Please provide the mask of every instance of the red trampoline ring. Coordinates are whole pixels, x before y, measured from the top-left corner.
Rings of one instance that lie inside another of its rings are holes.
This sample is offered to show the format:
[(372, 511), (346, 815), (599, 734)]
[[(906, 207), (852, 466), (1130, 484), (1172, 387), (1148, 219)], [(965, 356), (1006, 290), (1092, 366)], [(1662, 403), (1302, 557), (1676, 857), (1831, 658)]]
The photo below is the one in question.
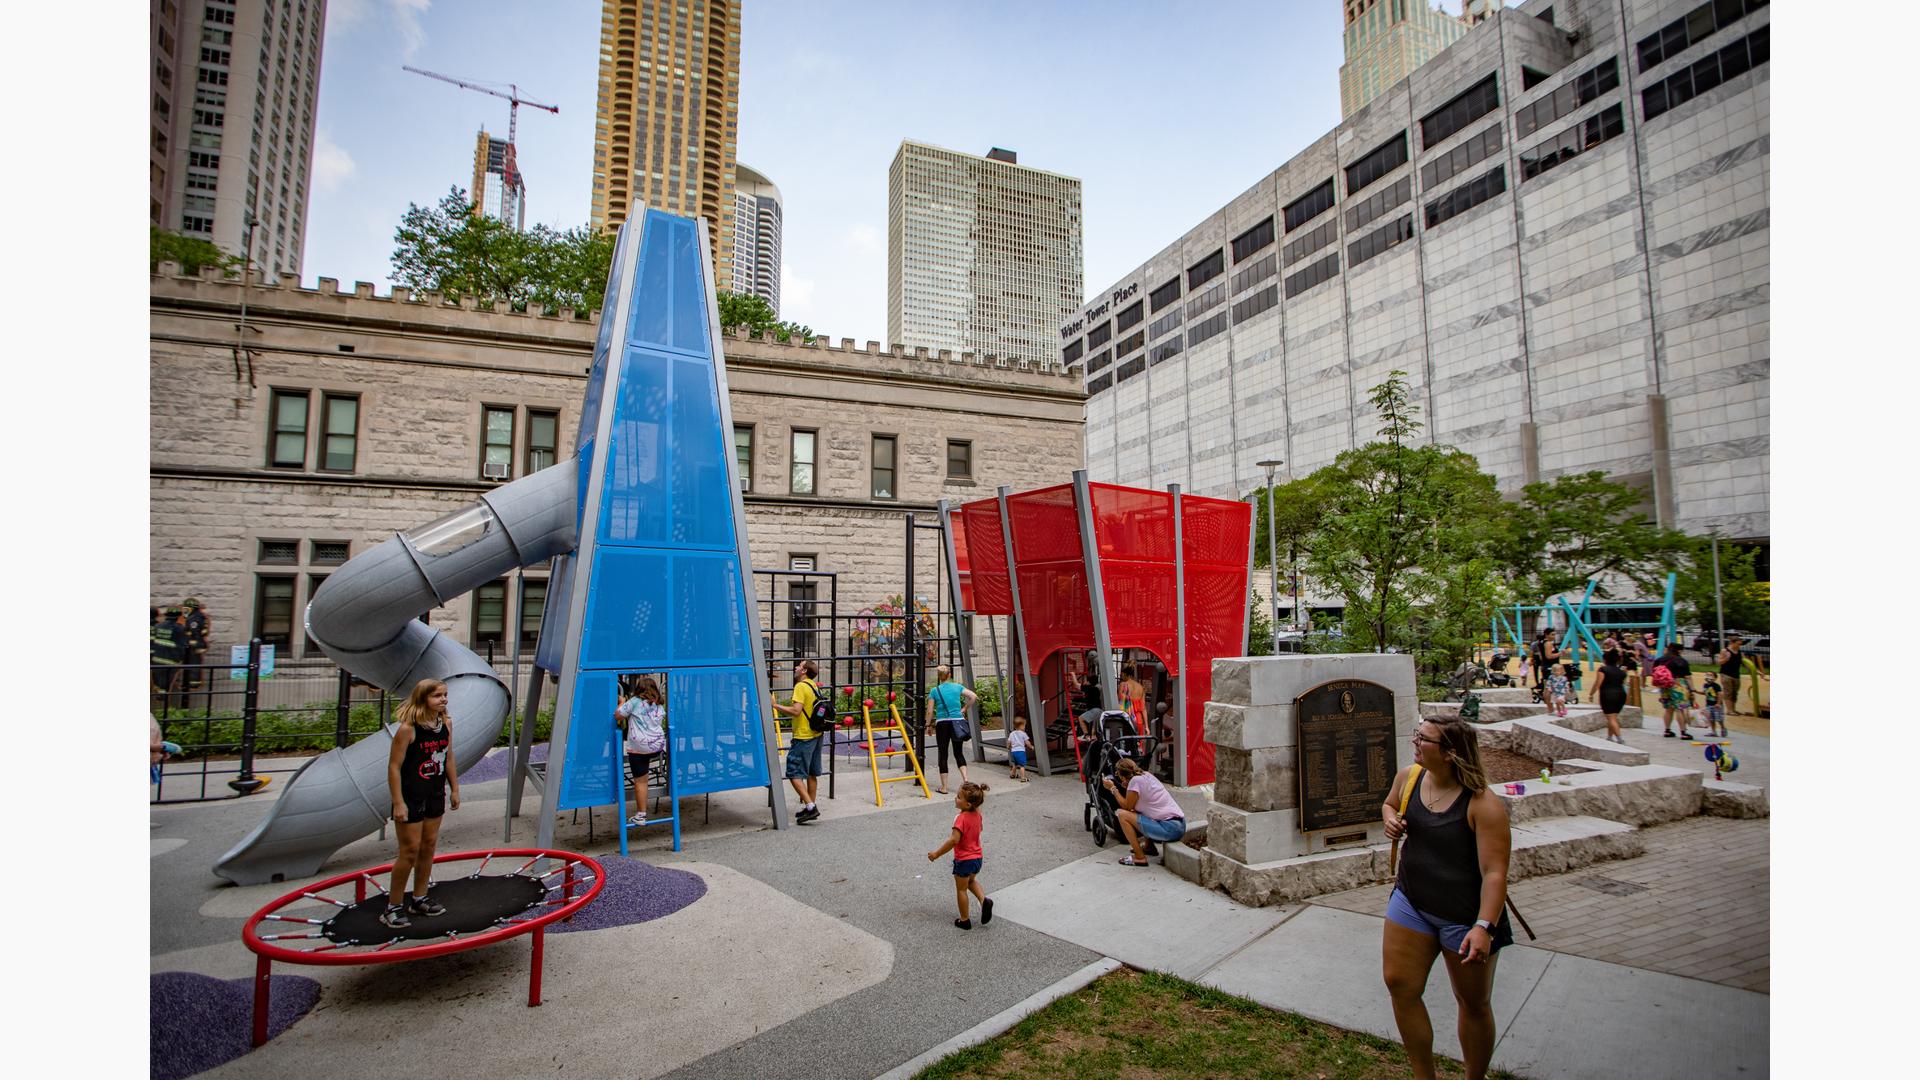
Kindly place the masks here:
[[(520, 897), (504, 896), (505, 904), (490, 911), (449, 911), (446, 917), (483, 918), (492, 915), (491, 923), (479, 929), (425, 933), (433, 928), (416, 922), (417, 929), (379, 941), (337, 940), (330, 931), (343, 915), (323, 919), (278, 914), (283, 909), (298, 902), (313, 901), (354, 912), (383, 907), (390, 889), (373, 875), (391, 872), (392, 863), (346, 873), (291, 891), (253, 913), (242, 930), (243, 944), (257, 955), (254, 989), (252, 1044), (257, 1047), (266, 1041), (271, 963), (275, 960), (296, 964), (337, 966), (404, 962), (482, 947), (530, 932), (533, 936), (528, 1006), (539, 1006), (545, 925), (570, 918), (598, 896), (606, 874), (596, 859), (576, 853), (541, 848), (508, 848), (440, 854), (433, 863), (480, 860), (480, 865), (467, 877), (434, 880), (432, 890), (455, 889), (466, 883), (507, 886)], [(259, 929), (263, 921), (316, 928), (308, 933), (260, 934)], [(508, 874), (483, 875), (483, 871), (495, 858), (526, 860)], [(558, 861), (561, 865), (534, 877), (523, 873), (543, 859)], [(324, 894), (350, 883), (354, 888), (352, 903)], [(301, 949), (276, 943), (287, 940), (318, 940), (328, 942)], [(420, 940), (423, 944), (406, 946), (407, 940)]]

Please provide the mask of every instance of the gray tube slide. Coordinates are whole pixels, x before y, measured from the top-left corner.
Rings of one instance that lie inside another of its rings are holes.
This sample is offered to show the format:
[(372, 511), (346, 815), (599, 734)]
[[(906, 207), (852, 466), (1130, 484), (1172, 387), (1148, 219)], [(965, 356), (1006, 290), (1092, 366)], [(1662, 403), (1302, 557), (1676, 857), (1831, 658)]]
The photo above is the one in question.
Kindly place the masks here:
[[(474, 504), (419, 529), (395, 537), (352, 559), (329, 576), (308, 604), (305, 628), (331, 659), (362, 680), (404, 697), (420, 679), (447, 682), (455, 764), (462, 771), (480, 761), (496, 741), (512, 706), (510, 690), (479, 655), (418, 620), (418, 616), (515, 568), (544, 563), (576, 546), (577, 461), (565, 461), (490, 492)], [(327, 751), (294, 774), (258, 826), (214, 864), (213, 873), (237, 884), (254, 884), (313, 875), (337, 849), (382, 827), (389, 817), (388, 765), (392, 730), (382, 729), (349, 746)]]

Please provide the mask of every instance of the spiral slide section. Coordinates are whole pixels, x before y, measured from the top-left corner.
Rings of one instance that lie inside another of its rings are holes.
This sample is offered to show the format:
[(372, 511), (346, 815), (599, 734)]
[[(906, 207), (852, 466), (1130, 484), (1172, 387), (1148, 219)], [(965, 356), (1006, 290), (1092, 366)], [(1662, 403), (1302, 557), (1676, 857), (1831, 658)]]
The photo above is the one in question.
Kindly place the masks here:
[[(336, 663), (363, 680), (402, 697), (422, 678), (447, 682), (456, 766), (464, 772), (492, 748), (512, 707), (510, 690), (479, 655), (418, 620), (418, 616), (515, 568), (543, 563), (577, 546), (578, 460), (563, 462), (487, 493), (478, 502), (424, 527), (393, 538), (356, 557), (330, 575), (311, 600), (306, 613), (307, 632)], [(384, 826), (391, 808), (387, 774), (392, 735), (387, 728), (346, 747), (329, 750), (296, 772), (256, 828), (214, 864), (213, 873), (237, 884), (254, 884), (312, 875), (341, 847)]]

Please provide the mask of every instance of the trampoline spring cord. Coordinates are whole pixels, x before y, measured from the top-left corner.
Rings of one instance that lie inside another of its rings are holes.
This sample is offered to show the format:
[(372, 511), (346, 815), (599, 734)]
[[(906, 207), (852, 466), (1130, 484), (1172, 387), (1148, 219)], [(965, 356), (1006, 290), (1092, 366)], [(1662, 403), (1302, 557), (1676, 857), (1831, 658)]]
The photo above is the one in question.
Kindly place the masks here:
[(491, 861), (494, 856), (490, 851), (484, 858), (471, 876), (475, 878), (480, 877), (485, 868)]
[(261, 940), (282, 940), (311, 939), (324, 937), (324, 934), (316, 933), (303, 933), (301, 934), (285, 934), (259, 935)]
[(324, 926), (328, 920), (322, 920), (299, 917), (283, 916), (275, 914), (268, 914), (261, 917), (266, 920), (282, 921), (300, 923), (319, 926)]
[(343, 908), (350, 908), (354, 905), (339, 900), (310, 892), (303, 892), (301, 895), (306, 898), (330, 904)]

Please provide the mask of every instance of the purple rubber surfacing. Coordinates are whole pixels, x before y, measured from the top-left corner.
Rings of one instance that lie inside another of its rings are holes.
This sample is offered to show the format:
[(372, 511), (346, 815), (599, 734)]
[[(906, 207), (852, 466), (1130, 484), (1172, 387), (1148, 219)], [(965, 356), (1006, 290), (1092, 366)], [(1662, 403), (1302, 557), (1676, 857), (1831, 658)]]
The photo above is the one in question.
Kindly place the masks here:
[[(483, 759), (461, 773), (460, 778), (463, 783), (476, 784), (507, 778), (514, 749), (510, 747), (501, 747), (492, 751)], [(549, 743), (536, 743), (530, 749), (529, 762), (546, 762), (548, 753)]]
[(654, 866), (638, 860), (610, 855), (598, 858), (608, 878), (599, 896), (567, 922), (549, 923), (548, 932), (562, 933), (604, 929), (650, 921), (676, 912), (700, 899), (707, 890), (706, 882), (697, 875), (686, 871)]
[[(188, 972), (163, 972), (150, 976), (150, 1063), (152, 1080), (180, 1080), (239, 1058), (251, 1050), (252, 978), (223, 980)], [(275, 975), (271, 977), (268, 1038), (277, 1037), (312, 1009), (320, 997), (320, 984), (311, 978), (295, 975)]]

